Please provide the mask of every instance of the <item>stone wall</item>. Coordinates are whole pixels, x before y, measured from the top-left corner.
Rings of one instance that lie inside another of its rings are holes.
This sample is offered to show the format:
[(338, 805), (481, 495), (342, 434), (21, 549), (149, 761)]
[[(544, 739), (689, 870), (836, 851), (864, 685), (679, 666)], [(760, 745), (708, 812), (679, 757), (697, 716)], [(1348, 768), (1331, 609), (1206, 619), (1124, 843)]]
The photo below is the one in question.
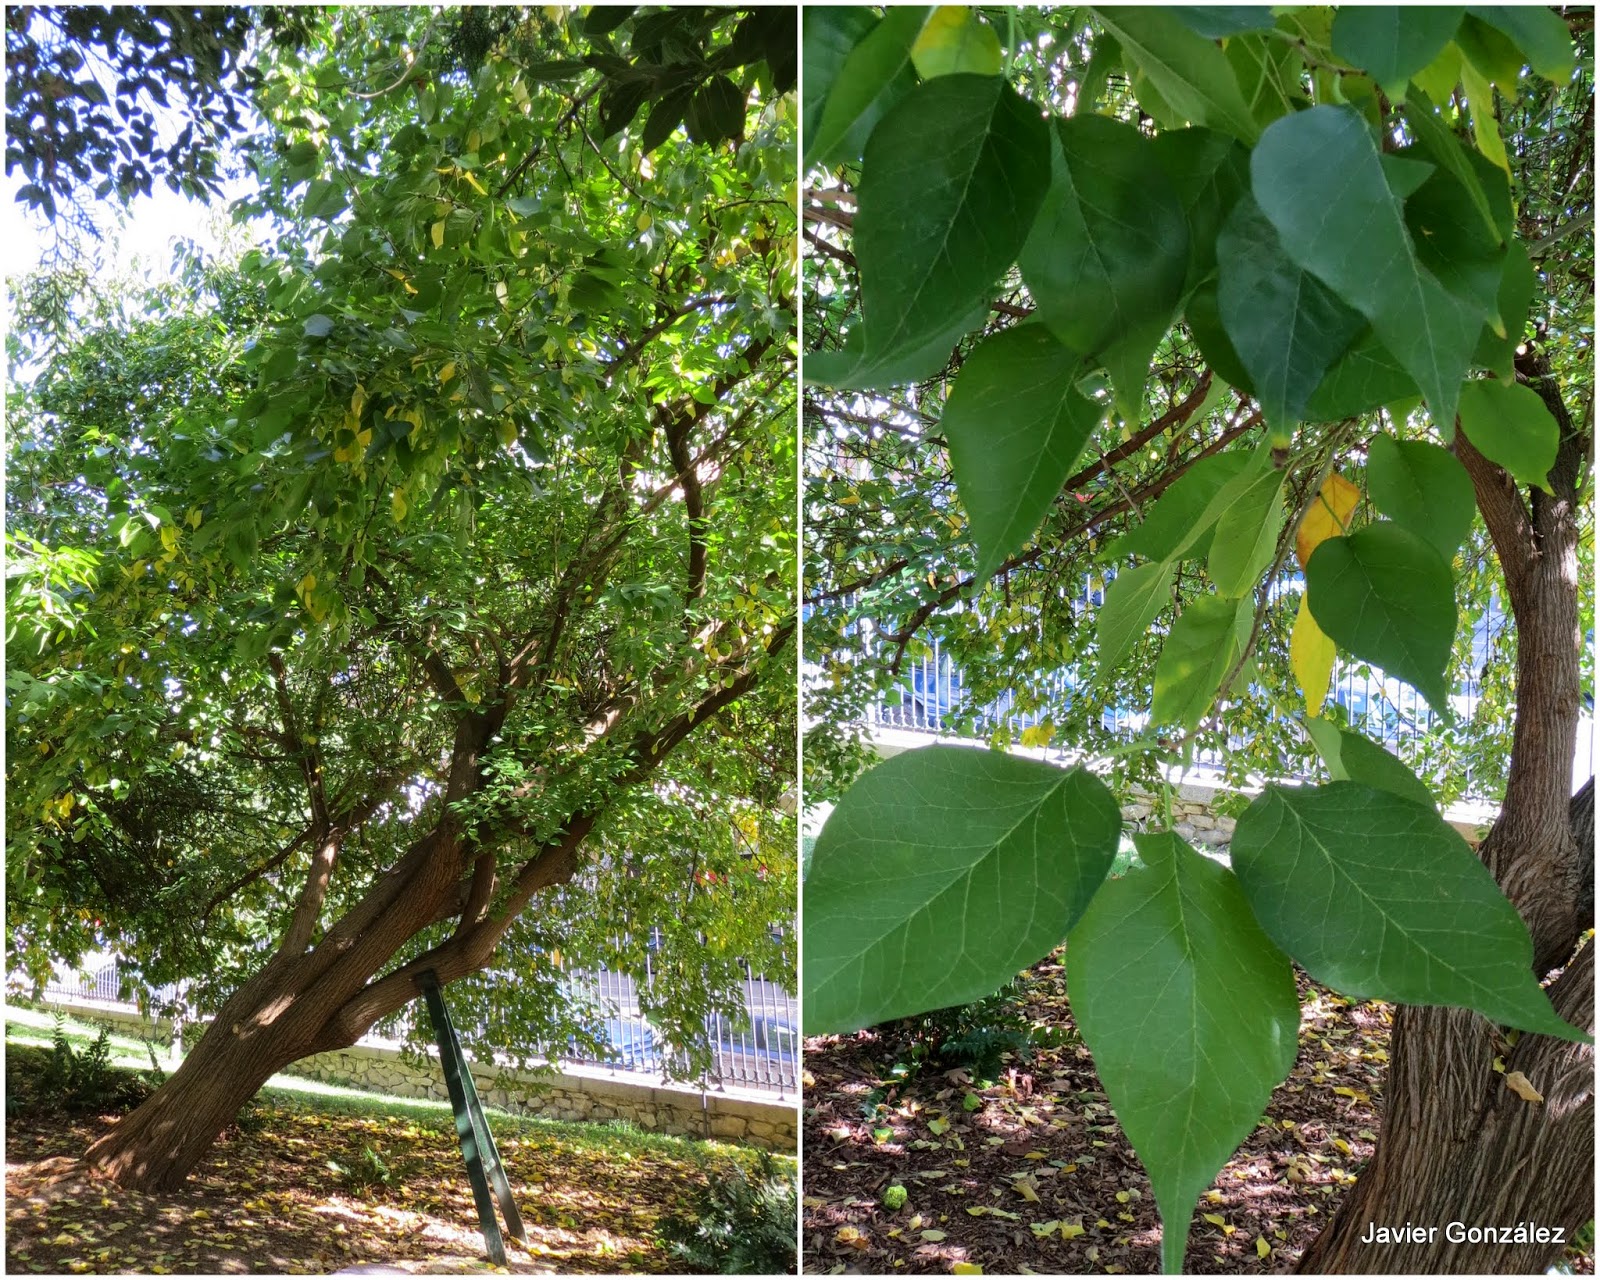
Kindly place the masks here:
[[(797, 1151), (797, 1104), (793, 1099), (779, 1100), (742, 1092), (706, 1092), (664, 1084), (651, 1077), (636, 1077), (568, 1064), (548, 1076), (473, 1063), (472, 1072), (482, 1102), (508, 1111), (560, 1120), (598, 1122), (623, 1120), (649, 1131), (740, 1143), (791, 1153)], [(439, 1064), (430, 1057), (424, 1065), (388, 1047), (360, 1045), (303, 1059), (287, 1069), (287, 1073), (341, 1085), (402, 1096), (444, 1100), (448, 1097)]]
[[(664, 1083), (658, 1079), (565, 1063), (551, 1074), (524, 1073), (472, 1063), (474, 1078), (483, 1103), (513, 1112), (561, 1120), (598, 1122), (624, 1120), (648, 1131), (746, 1144), (786, 1153), (797, 1152), (797, 1102), (747, 1091), (706, 1092)], [(287, 1068), (286, 1074), (392, 1095), (448, 1100), (440, 1064), (430, 1056), (424, 1065), (391, 1047), (359, 1045), (301, 1060)], [(171, 1041), (170, 1023), (149, 1021), (136, 1012), (87, 1001), (52, 1000), (45, 1002), (89, 1022), (109, 1022), (116, 1031), (137, 1036), (153, 1035), (161, 1044)], [(192, 1044), (199, 1027), (189, 1027), (184, 1038)]]
[[(1172, 830), (1189, 843), (1216, 852), (1225, 852), (1230, 844), (1236, 820), (1213, 812), (1213, 806), (1220, 792), (1213, 788), (1185, 783), (1178, 787), (1171, 802)], [(1161, 798), (1137, 790), (1131, 799), (1122, 806), (1123, 817), (1135, 831), (1143, 831), (1153, 826), (1160, 828), (1159, 816), (1164, 813)], [(1155, 824), (1150, 823), (1151, 817), (1159, 817)]]

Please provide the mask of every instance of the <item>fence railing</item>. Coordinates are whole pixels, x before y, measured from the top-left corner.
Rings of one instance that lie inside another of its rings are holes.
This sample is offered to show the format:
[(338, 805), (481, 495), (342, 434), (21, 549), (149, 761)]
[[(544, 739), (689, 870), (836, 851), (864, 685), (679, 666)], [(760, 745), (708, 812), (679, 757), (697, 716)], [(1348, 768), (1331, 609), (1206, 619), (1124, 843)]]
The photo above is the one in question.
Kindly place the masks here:
[[(1079, 696), (1095, 696), (1075, 667), (1049, 674), (1040, 684), (1040, 710), (1020, 710), (1013, 691), (979, 704), (971, 694), (961, 671), (933, 637), (920, 657), (902, 663), (902, 674), (894, 689), (867, 708), (867, 722), (876, 727), (985, 739), (1002, 726), (1015, 738), (1051, 717), (1052, 708)], [(1408, 764), (1426, 774), (1425, 746), (1440, 729), (1442, 719), (1416, 689), (1366, 664), (1341, 661), (1336, 663), (1328, 700), (1343, 708), (1352, 729), (1384, 745)], [(1483, 692), (1476, 676), (1508, 619), (1494, 609), (1475, 623), (1471, 672), (1450, 697), (1451, 710), (1460, 723), (1472, 720)], [(1147, 728), (1148, 713), (1104, 705), (1098, 714), (1102, 729), (1122, 741), (1132, 740)], [(1225, 745), (1211, 745), (1195, 753), (1195, 764), (1220, 768), (1226, 755), (1249, 744), (1246, 734), (1230, 732)], [(1104, 602), (1104, 582), (1087, 577), (1072, 606), (1081, 614), (1091, 613)], [(1304, 579), (1290, 573), (1273, 585), (1275, 594), (1299, 594)], [(874, 628), (860, 621), (850, 629), (869, 650)], [(1283, 761), (1281, 776), (1293, 776), (1304, 771), (1295, 761)], [(1481, 783), (1468, 786), (1468, 798), (1486, 798)], [(1271, 722), (1284, 718), (1275, 707), (1266, 714)]]
[[(739, 1022), (714, 1013), (705, 1019), (712, 1061), (699, 1086), (719, 1091), (732, 1087), (775, 1092), (781, 1096), (798, 1091), (799, 1022), (797, 1001), (782, 986), (756, 974), (744, 982), (745, 1019)], [(641, 1012), (640, 978), (604, 969), (598, 973), (574, 974), (568, 981), (573, 993), (604, 1013), (599, 1031), (608, 1051), (595, 1056), (570, 1045), (555, 1057), (564, 1062), (604, 1067), (619, 1072), (661, 1077), (673, 1064), (683, 1062), (682, 1051), (667, 1042)], [(124, 996), (126, 988), (118, 965), (113, 962), (83, 973), (56, 972), (41, 991), (44, 999), (94, 1005), (123, 1012), (139, 1012), (138, 1003)], [(179, 999), (181, 989), (170, 985), (149, 992), (150, 1007)], [(646, 988), (656, 979), (648, 958), (643, 979)], [(367, 1036), (361, 1043), (390, 1043), (379, 1036)]]

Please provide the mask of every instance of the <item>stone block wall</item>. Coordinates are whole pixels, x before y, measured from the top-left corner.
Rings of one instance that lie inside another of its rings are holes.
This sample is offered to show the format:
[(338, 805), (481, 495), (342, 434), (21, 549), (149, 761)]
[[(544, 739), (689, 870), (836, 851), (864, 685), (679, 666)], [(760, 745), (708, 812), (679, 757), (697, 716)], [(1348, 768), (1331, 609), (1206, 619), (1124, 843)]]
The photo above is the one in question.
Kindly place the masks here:
[[(475, 1083), (483, 1103), (517, 1113), (561, 1120), (599, 1122), (623, 1119), (646, 1131), (738, 1143), (790, 1154), (797, 1152), (798, 1106), (796, 1099), (760, 1096), (752, 1091), (705, 1092), (646, 1078), (565, 1063), (551, 1074), (524, 1073), (472, 1063)], [(376, 1045), (359, 1045), (301, 1060), (287, 1068), (286, 1074), (398, 1096), (448, 1100), (440, 1065), (431, 1056), (423, 1066), (394, 1048)], [(154, 1034), (162, 1044), (172, 1040), (168, 1021), (150, 1022), (137, 1012), (90, 1002), (48, 1001), (83, 1020), (110, 1023), (116, 1031), (139, 1036)], [(196, 1024), (184, 1039), (200, 1034)]]
[[(599, 1122), (622, 1119), (648, 1131), (747, 1144), (790, 1154), (797, 1150), (797, 1102), (793, 1099), (764, 1098), (747, 1093), (704, 1092), (564, 1063), (557, 1073), (544, 1075), (494, 1067), (474, 1062), (471, 1067), (479, 1096), (485, 1104), (513, 1112), (561, 1120)], [(445, 1100), (448, 1096), (439, 1064), (430, 1057), (424, 1066), (388, 1047), (360, 1045), (304, 1059), (288, 1068), (286, 1073), (399, 1096)]]

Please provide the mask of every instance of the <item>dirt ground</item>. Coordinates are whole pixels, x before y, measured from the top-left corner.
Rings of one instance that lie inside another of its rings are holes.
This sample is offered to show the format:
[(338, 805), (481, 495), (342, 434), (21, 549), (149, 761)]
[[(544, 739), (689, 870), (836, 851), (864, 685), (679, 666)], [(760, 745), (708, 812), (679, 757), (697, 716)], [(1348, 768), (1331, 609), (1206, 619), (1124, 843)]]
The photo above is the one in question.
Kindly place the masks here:
[[(23, 1112), (8, 1116), (6, 1138), (6, 1272), (159, 1274), (322, 1273), (382, 1263), (417, 1272), (489, 1271), (473, 1202), (450, 1115), (424, 1120), (325, 1113), (276, 1100), (258, 1109), (250, 1132), (230, 1129), (177, 1194), (142, 1195), (87, 1175), (78, 1157), (116, 1118)], [(587, 1140), (576, 1126), (496, 1125), (496, 1136), (530, 1240), (526, 1249), (508, 1240), (510, 1271), (520, 1273), (644, 1273), (673, 1271), (673, 1261), (655, 1241), (657, 1221), (668, 1212), (687, 1210), (694, 1190), (705, 1183), (705, 1159), (731, 1158), (730, 1151), (597, 1127)], [(364, 1151), (372, 1149), (390, 1181), (362, 1183), (382, 1175)]]
[[(1064, 972), (1057, 956), (1035, 967), (1023, 998), (1029, 1019), (1058, 1026), (1058, 1046), (1004, 1058), (992, 1081), (976, 1080), (970, 1070), (925, 1066), (907, 1075), (908, 1044), (892, 1031), (808, 1041), (803, 1184), (805, 1270), (817, 1273), (944, 1273), (981, 1267), (985, 1274), (1114, 1274), (1159, 1272), (1160, 1225), (1149, 1181), (1115, 1120), (1066, 1008)], [(1291, 1272), (1374, 1150), (1392, 1012), (1385, 1004), (1356, 1004), (1301, 980), (1302, 1025), (1297, 1063), (1266, 1114), (1196, 1207), (1185, 1270), (1203, 1274), (1269, 1274)], [(1593, 1271), (1592, 1257), (1574, 1259), (1576, 1271)]]

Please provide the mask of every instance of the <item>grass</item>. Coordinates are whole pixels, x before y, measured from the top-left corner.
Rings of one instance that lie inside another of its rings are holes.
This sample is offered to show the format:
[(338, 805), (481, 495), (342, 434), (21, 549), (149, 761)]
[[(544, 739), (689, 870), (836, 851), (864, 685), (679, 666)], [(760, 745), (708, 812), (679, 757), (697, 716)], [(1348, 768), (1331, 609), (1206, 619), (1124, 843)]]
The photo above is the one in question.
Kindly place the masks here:
[[(280, 1073), (271, 1077), (256, 1098), (257, 1103), (274, 1103), (289, 1107), (311, 1107), (328, 1116), (360, 1120), (401, 1118), (432, 1125), (453, 1118), (450, 1102), (386, 1094)], [(615, 1146), (637, 1152), (682, 1154), (686, 1145), (710, 1152), (743, 1151), (724, 1144), (645, 1131), (626, 1121), (594, 1122), (560, 1121), (525, 1115), (485, 1104), (485, 1112), (494, 1117), (494, 1132), (498, 1142), (501, 1134), (559, 1139), (587, 1148)], [(53, 1011), (7, 1007), (5, 1029), (6, 1043), (49, 1049), (56, 1021)], [(142, 1070), (150, 1068), (144, 1040), (113, 1029), (110, 1039), (112, 1065)], [(101, 1022), (70, 1015), (63, 1020), (63, 1032), (74, 1049), (84, 1049), (100, 1034)], [(165, 1045), (155, 1046), (163, 1069), (172, 1070)], [(795, 1162), (792, 1157), (778, 1156), (780, 1167), (792, 1168)]]

